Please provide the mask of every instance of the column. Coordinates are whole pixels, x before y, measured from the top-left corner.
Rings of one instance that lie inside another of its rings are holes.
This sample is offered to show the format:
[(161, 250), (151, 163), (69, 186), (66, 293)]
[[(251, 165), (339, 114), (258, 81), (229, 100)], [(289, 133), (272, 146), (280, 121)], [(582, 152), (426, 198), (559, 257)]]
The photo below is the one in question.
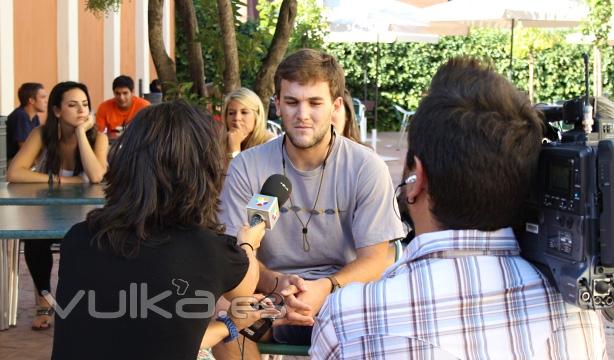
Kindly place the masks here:
[(79, 47), (78, 0), (59, 0), (57, 4), (57, 38), (58, 60), (57, 64), (58, 68), (58, 81), (79, 81)]
[(121, 21), (120, 16), (120, 12), (119, 8), (117, 12), (111, 12), (105, 16), (104, 23), (104, 60), (103, 79), (104, 99), (109, 98), (113, 96), (112, 83), (115, 78), (120, 75), (120, 51), (121, 47), (120, 30), (120, 25)]
[(148, 31), (148, 0), (137, 0), (136, 2), (135, 17), (136, 15), (135, 24), (135, 41), (136, 47), (135, 51), (136, 71), (136, 76), (135, 83), (138, 87), (139, 79), (142, 80), (143, 86), (143, 93), (149, 93), (149, 88), (148, 88), (150, 80), (149, 77), (149, 56), (150, 52), (149, 48)]
[(14, 36), (13, 31), (13, 18), (14, 14), (13, 7), (13, 0), (0, 0), (0, 116), (7, 116), (14, 109), (15, 101), (14, 76), (14, 61), (13, 40)]

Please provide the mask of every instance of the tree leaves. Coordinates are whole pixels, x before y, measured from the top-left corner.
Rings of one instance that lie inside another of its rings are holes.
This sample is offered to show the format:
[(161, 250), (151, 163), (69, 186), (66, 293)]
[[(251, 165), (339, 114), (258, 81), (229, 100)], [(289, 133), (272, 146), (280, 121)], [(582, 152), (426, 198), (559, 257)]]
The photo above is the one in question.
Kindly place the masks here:
[[(423, 94), (428, 88), (431, 79), (438, 67), (451, 57), (465, 55), (480, 58), (491, 62), (497, 71), (506, 77), (509, 64), (509, 31), (490, 29), (472, 29), (469, 36), (443, 36), (437, 44), (406, 43), (380, 44), (380, 67), (379, 72), (380, 98), (378, 112), (378, 131), (398, 130), (400, 125), (394, 114), (392, 104), (397, 104), (408, 109), (416, 109)], [(514, 46), (518, 49), (514, 61), (514, 82), (519, 89), (528, 91), (528, 55), (530, 50), (533, 55), (535, 63), (535, 102), (554, 102), (558, 100), (565, 100), (581, 96), (584, 90), (582, 53), (590, 51), (590, 46), (569, 44), (563, 41), (566, 32), (556, 31), (548, 32), (532, 29), (523, 29), (518, 31)], [(376, 44), (360, 43), (350, 44), (325, 44), (326, 50), (337, 56), (344, 69), (346, 76), (346, 83), (353, 96), (363, 99), (366, 87), (368, 100), (374, 100), (375, 78), (375, 54)], [(604, 51), (603, 62), (603, 78), (604, 92), (612, 94), (614, 90), (614, 68), (611, 61), (614, 50), (610, 47)]]

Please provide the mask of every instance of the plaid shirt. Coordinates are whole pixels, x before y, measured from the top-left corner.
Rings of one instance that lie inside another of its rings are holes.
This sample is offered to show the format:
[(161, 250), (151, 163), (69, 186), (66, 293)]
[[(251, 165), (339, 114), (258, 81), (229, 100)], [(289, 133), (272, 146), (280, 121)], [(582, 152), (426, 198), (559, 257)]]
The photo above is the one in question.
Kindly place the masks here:
[(412, 241), (400, 260), (390, 267), (378, 281), (365, 284), (353, 283), (330, 295), (318, 316), (312, 338), (310, 353), (313, 359), (570, 359), (607, 359), (603, 326), (598, 312), (586, 311), (564, 303), (560, 295), (532, 265), (520, 257), (517, 242), (511, 229), (507, 228), (492, 232), (470, 231), (445, 231), (423, 234)]

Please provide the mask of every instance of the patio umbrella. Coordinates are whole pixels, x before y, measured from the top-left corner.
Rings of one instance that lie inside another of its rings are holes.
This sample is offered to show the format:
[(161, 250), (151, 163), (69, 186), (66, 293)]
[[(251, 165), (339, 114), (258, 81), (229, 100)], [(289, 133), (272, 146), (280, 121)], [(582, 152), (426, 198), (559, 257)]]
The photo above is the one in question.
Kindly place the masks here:
[[(407, 42), (438, 42), (438, 35), (422, 33), (429, 23), (423, 20), (422, 9), (394, 0), (325, 0), (326, 15), (330, 25), (330, 32), (325, 38), (325, 42), (348, 42), (355, 43), (359, 42), (376, 43), (376, 49), (375, 53), (376, 59), (374, 124), (377, 128), (379, 93), (379, 73), (380, 43)], [(395, 26), (403, 26), (403, 30), (394, 30)], [(366, 99), (366, 68), (365, 70), (365, 101)]]
[(584, 3), (578, 0), (453, 0), (448, 2), (437, 4), (423, 9), (425, 17), (433, 27), (457, 24), (480, 27), (498, 27), (511, 29), (510, 48), (510, 63), (509, 67), (510, 79), (513, 79), (513, 61), (514, 27), (519, 23), (526, 27), (544, 27), (549, 28), (577, 26), (588, 14), (588, 8)]

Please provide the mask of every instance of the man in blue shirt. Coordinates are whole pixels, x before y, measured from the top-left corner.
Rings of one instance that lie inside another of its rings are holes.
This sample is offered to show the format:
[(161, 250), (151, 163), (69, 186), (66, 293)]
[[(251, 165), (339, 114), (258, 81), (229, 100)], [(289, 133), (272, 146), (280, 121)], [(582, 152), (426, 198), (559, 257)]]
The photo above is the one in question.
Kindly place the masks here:
[(40, 83), (23, 83), (18, 91), (18, 97), (21, 105), (13, 111), (7, 118), (7, 160), (13, 158), (27, 138), (30, 132), (35, 128), (41, 124), (37, 113), (46, 111), (48, 98), (48, 94)]

